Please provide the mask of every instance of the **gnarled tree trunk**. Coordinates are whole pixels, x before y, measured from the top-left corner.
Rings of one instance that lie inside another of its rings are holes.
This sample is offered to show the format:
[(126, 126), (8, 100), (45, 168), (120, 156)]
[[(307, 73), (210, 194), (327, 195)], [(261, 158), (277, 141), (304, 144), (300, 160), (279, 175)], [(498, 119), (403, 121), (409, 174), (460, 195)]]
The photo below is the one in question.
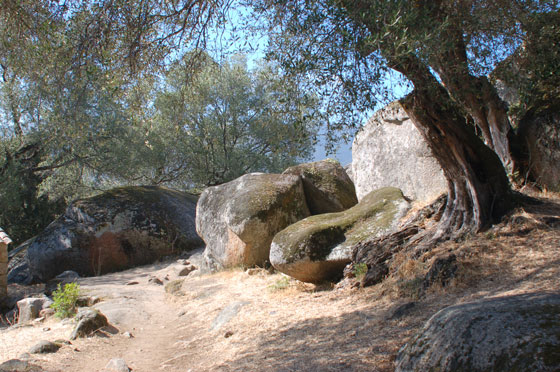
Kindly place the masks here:
[(412, 248), (418, 255), (439, 241), (461, 237), (468, 233), (479, 231), (491, 223), (499, 220), (512, 205), (512, 194), (504, 167), (497, 154), (482, 142), (457, 105), (426, 67), (413, 56), (393, 61), (392, 67), (406, 75), (414, 84), (416, 88), (411, 94), (401, 100), (401, 104), (425, 139), (442, 168), (448, 183), (448, 196), (443, 212), (434, 230), (423, 230), (413, 222), (396, 233), (361, 243), (354, 247), (353, 262), (367, 263), (368, 269), (367, 273), (361, 281), (362, 286), (375, 284), (380, 281), (387, 272), (387, 261), (398, 251), (405, 248)]
[(469, 70), (466, 48), (461, 32), (448, 31), (455, 36), (449, 39), (454, 43), (434, 58), (434, 66), (446, 88), (453, 97), (466, 111), (472, 118), (480, 130), (487, 146), (496, 152), (502, 163), (509, 173), (513, 173), (515, 166), (512, 154), (512, 147), (515, 141), (515, 135), (507, 113), (507, 106), (499, 96), (495, 88), (485, 76), (477, 77), (472, 75)]
[(414, 83), (415, 89), (410, 95), (403, 99), (401, 103), (424, 138), (441, 166), (448, 181), (449, 193), (446, 207), (433, 238), (438, 240), (457, 237), (469, 232), (476, 232), (499, 219), (511, 205), (511, 193), (509, 183), (502, 163), (496, 154), (477, 137), (473, 127), (469, 125), (456, 104), (427, 68), (414, 56), (393, 61), (392, 67), (406, 75)]

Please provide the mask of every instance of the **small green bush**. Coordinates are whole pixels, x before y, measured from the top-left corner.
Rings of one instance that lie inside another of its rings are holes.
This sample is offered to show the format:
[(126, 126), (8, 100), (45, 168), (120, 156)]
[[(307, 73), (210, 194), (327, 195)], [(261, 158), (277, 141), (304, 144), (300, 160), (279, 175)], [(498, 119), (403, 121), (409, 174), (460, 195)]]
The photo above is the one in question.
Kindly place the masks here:
[(358, 281), (361, 281), (366, 274), (368, 270), (367, 264), (365, 263), (358, 263), (356, 264), (355, 264), (353, 269), (353, 273), (355, 277)]
[(57, 289), (53, 293), (53, 303), (51, 306), (55, 311), (55, 316), (56, 316), (62, 319), (65, 318), (70, 317), (75, 314), (77, 300), (80, 294), (80, 286), (76, 283), (67, 283), (63, 289), (59, 283)]
[(272, 291), (278, 291), (286, 289), (290, 286), (290, 280), (289, 278), (284, 276), (276, 281), (275, 283), (269, 286), (269, 289)]

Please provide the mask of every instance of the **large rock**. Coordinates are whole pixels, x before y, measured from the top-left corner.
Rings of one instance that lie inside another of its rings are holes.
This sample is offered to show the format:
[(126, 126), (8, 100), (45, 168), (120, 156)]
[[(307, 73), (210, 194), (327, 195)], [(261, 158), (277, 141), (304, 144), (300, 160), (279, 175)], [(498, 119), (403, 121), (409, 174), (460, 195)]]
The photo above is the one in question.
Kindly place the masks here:
[(29, 239), (16, 248), (12, 250), (8, 253), (8, 258), (9, 258), (7, 270), (8, 271), (7, 278), (7, 283), (17, 283), (27, 285), (32, 284), (34, 279), (29, 269), (29, 266), (26, 259), (27, 252), (28, 246), (32, 243), (33, 239)]
[(352, 247), (360, 241), (390, 232), (409, 208), (409, 204), (398, 189), (389, 187), (372, 192), (362, 199), (359, 204), (347, 210), (342, 212), (311, 216), (292, 225), (277, 234), (272, 242), (270, 254), (270, 260), (273, 266), (278, 270), (301, 281), (310, 282), (320, 282), (341, 276), (344, 268), (351, 260)]
[(355, 137), (352, 148), (352, 158), (353, 178), (359, 200), (372, 191), (382, 187), (391, 186), (401, 189), (407, 197), (421, 201), (430, 201), (443, 193), (447, 193), (447, 182), (439, 165), (421, 135), (398, 102), (395, 102), (378, 111), (374, 115)]
[(524, 152), (523, 157), (528, 163), (525, 168), (528, 169), (529, 175), (535, 182), (549, 190), (557, 192), (560, 191), (560, 110), (546, 110), (536, 113), (529, 113), (522, 119), (519, 125), (518, 132), (520, 141), (524, 147)]
[(425, 372), (436, 371), (441, 372), (468, 371), (472, 372), (495, 371), (560, 371), (560, 294), (529, 294), (481, 300), (476, 302), (457, 305), (446, 308), (435, 314), (415, 337), (400, 351), (396, 361), (396, 372)]
[(339, 212), (347, 209), (353, 206), (358, 202), (353, 182), (338, 161), (330, 159), (302, 164), (288, 168), (282, 174), (290, 174), (300, 176), (302, 179), (306, 199), (309, 210), (312, 215), (327, 213)]
[(254, 173), (245, 175), (233, 181), (217, 186), (207, 188), (200, 197), (197, 207), (196, 223), (197, 231), (206, 243), (205, 258), (210, 267), (217, 269), (229, 267), (263, 265), (268, 261), (271, 241), (275, 234), (289, 225), (308, 216), (309, 212), (305, 199), (301, 178), (293, 175), (283, 175)]
[(197, 198), (190, 194), (157, 187), (127, 187), (114, 189), (92, 198), (79, 200), (71, 204), (63, 215), (48, 226), (43, 232), (27, 243), (25, 258), (20, 265), (12, 268), (17, 275), (9, 276), (13, 282), (19, 277), (29, 281), (30, 276), (36, 281), (46, 281), (67, 270), (72, 270), (83, 276), (99, 275), (154, 262), (161, 257), (196, 248), (204, 244), (195, 232), (195, 212)]
[(40, 311), (44, 309), (49, 308), (53, 301), (46, 297), (34, 298), (26, 298), (21, 300), (17, 302), (18, 312), (18, 323), (26, 323), (35, 319), (39, 317)]

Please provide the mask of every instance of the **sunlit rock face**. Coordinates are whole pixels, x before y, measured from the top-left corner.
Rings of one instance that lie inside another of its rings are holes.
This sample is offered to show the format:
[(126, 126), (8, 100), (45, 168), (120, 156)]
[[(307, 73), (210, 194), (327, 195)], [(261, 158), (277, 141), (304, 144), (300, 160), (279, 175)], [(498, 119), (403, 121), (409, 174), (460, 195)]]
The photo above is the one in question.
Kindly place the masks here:
[(268, 261), (271, 241), (275, 234), (286, 227), (310, 215), (305, 199), (301, 177), (294, 175), (252, 173), (221, 185), (207, 188), (201, 195), (197, 206), (196, 225), (197, 231), (206, 244), (205, 257), (209, 266), (215, 270), (231, 267), (264, 266)]
[(406, 214), (410, 205), (399, 189), (389, 187), (374, 191), (362, 199), (357, 205), (343, 212), (331, 213), (312, 216), (304, 219), (288, 227), (277, 234), (273, 239), (270, 254), (271, 264), (278, 270), (301, 281), (316, 283), (327, 280), (335, 280), (341, 277), (344, 267), (351, 261), (352, 249), (359, 242), (389, 233), (395, 229), (400, 219)]
[(371, 191), (384, 187), (390, 186), (400, 188), (406, 197), (420, 201), (430, 201), (447, 191), (447, 183), (442, 170), (419, 132), (402, 107), (398, 102), (395, 102), (376, 112), (356, 136), (352, 148), (352, 159), (353, 177), (358, 199), (360, 200)]
[(347, 209), (358, 203), (354, 185), (352, 181), (345, 170), (338, 161), (330, 159), (302, 164), (289, 168), (282, 174), (290, 174), (302, 177), (304, 191), (308, 207), (312, 215), (326, 213), (339, 212)]

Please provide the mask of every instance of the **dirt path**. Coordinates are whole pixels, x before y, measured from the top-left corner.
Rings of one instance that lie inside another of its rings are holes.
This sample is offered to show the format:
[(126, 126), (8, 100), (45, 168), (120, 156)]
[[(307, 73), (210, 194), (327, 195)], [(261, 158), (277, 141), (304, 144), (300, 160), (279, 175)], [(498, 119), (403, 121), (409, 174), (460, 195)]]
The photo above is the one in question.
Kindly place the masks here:
[[(123, 358), (133, 371), (246, 371), (266, 368), (272, 371), (362, 371), (391, 370), (391, 355), (395, 353), (402, 338), (409, 334), (409, 330), (391, 331), (394, 342), (388, 342), (387, 334), (377, 335), (373, 332), (387, 316), (389, 310), (400, 303), (378, 302), (374, 309), (366, 291), (358, 292), (334, 291), (289, 280), (285, 276), (257, 270), (251, 275), (240, 270), (204, 275), (191, 274), (184, 281), (179, 295), (166, 294), (163, 286), (148, 282), (151, 277), (161, 278), (166, 284), (176, 278), (177, 262), (148, 266), (95, 278), (80, 279), (81, 289), (89, 295), (101, 297), (103, 301), (95, 305), (119, 331), (117, 335), (99, 336), (76, 340), (60, 349), (56, 354), (34, 355), (30, 361), (50, 371), (101, 371), (112, 358)], [(67, 338), (71, 330), (71, 324), (63, 325), (54, 319), (27, 328), (30, 335), (21, 339), (21, 329), (17, 330), (19, 342), (12, 345), (9, 357), (17, 357), (36, 342), (43, 339)], [(378, 351), (376, 358), (371, 358), (371, 349)], [(133, 337), (127, 337), (124, 332), (129, 332)], [(131, 282), (139, 282), (134, 285), (126, 285)]]

